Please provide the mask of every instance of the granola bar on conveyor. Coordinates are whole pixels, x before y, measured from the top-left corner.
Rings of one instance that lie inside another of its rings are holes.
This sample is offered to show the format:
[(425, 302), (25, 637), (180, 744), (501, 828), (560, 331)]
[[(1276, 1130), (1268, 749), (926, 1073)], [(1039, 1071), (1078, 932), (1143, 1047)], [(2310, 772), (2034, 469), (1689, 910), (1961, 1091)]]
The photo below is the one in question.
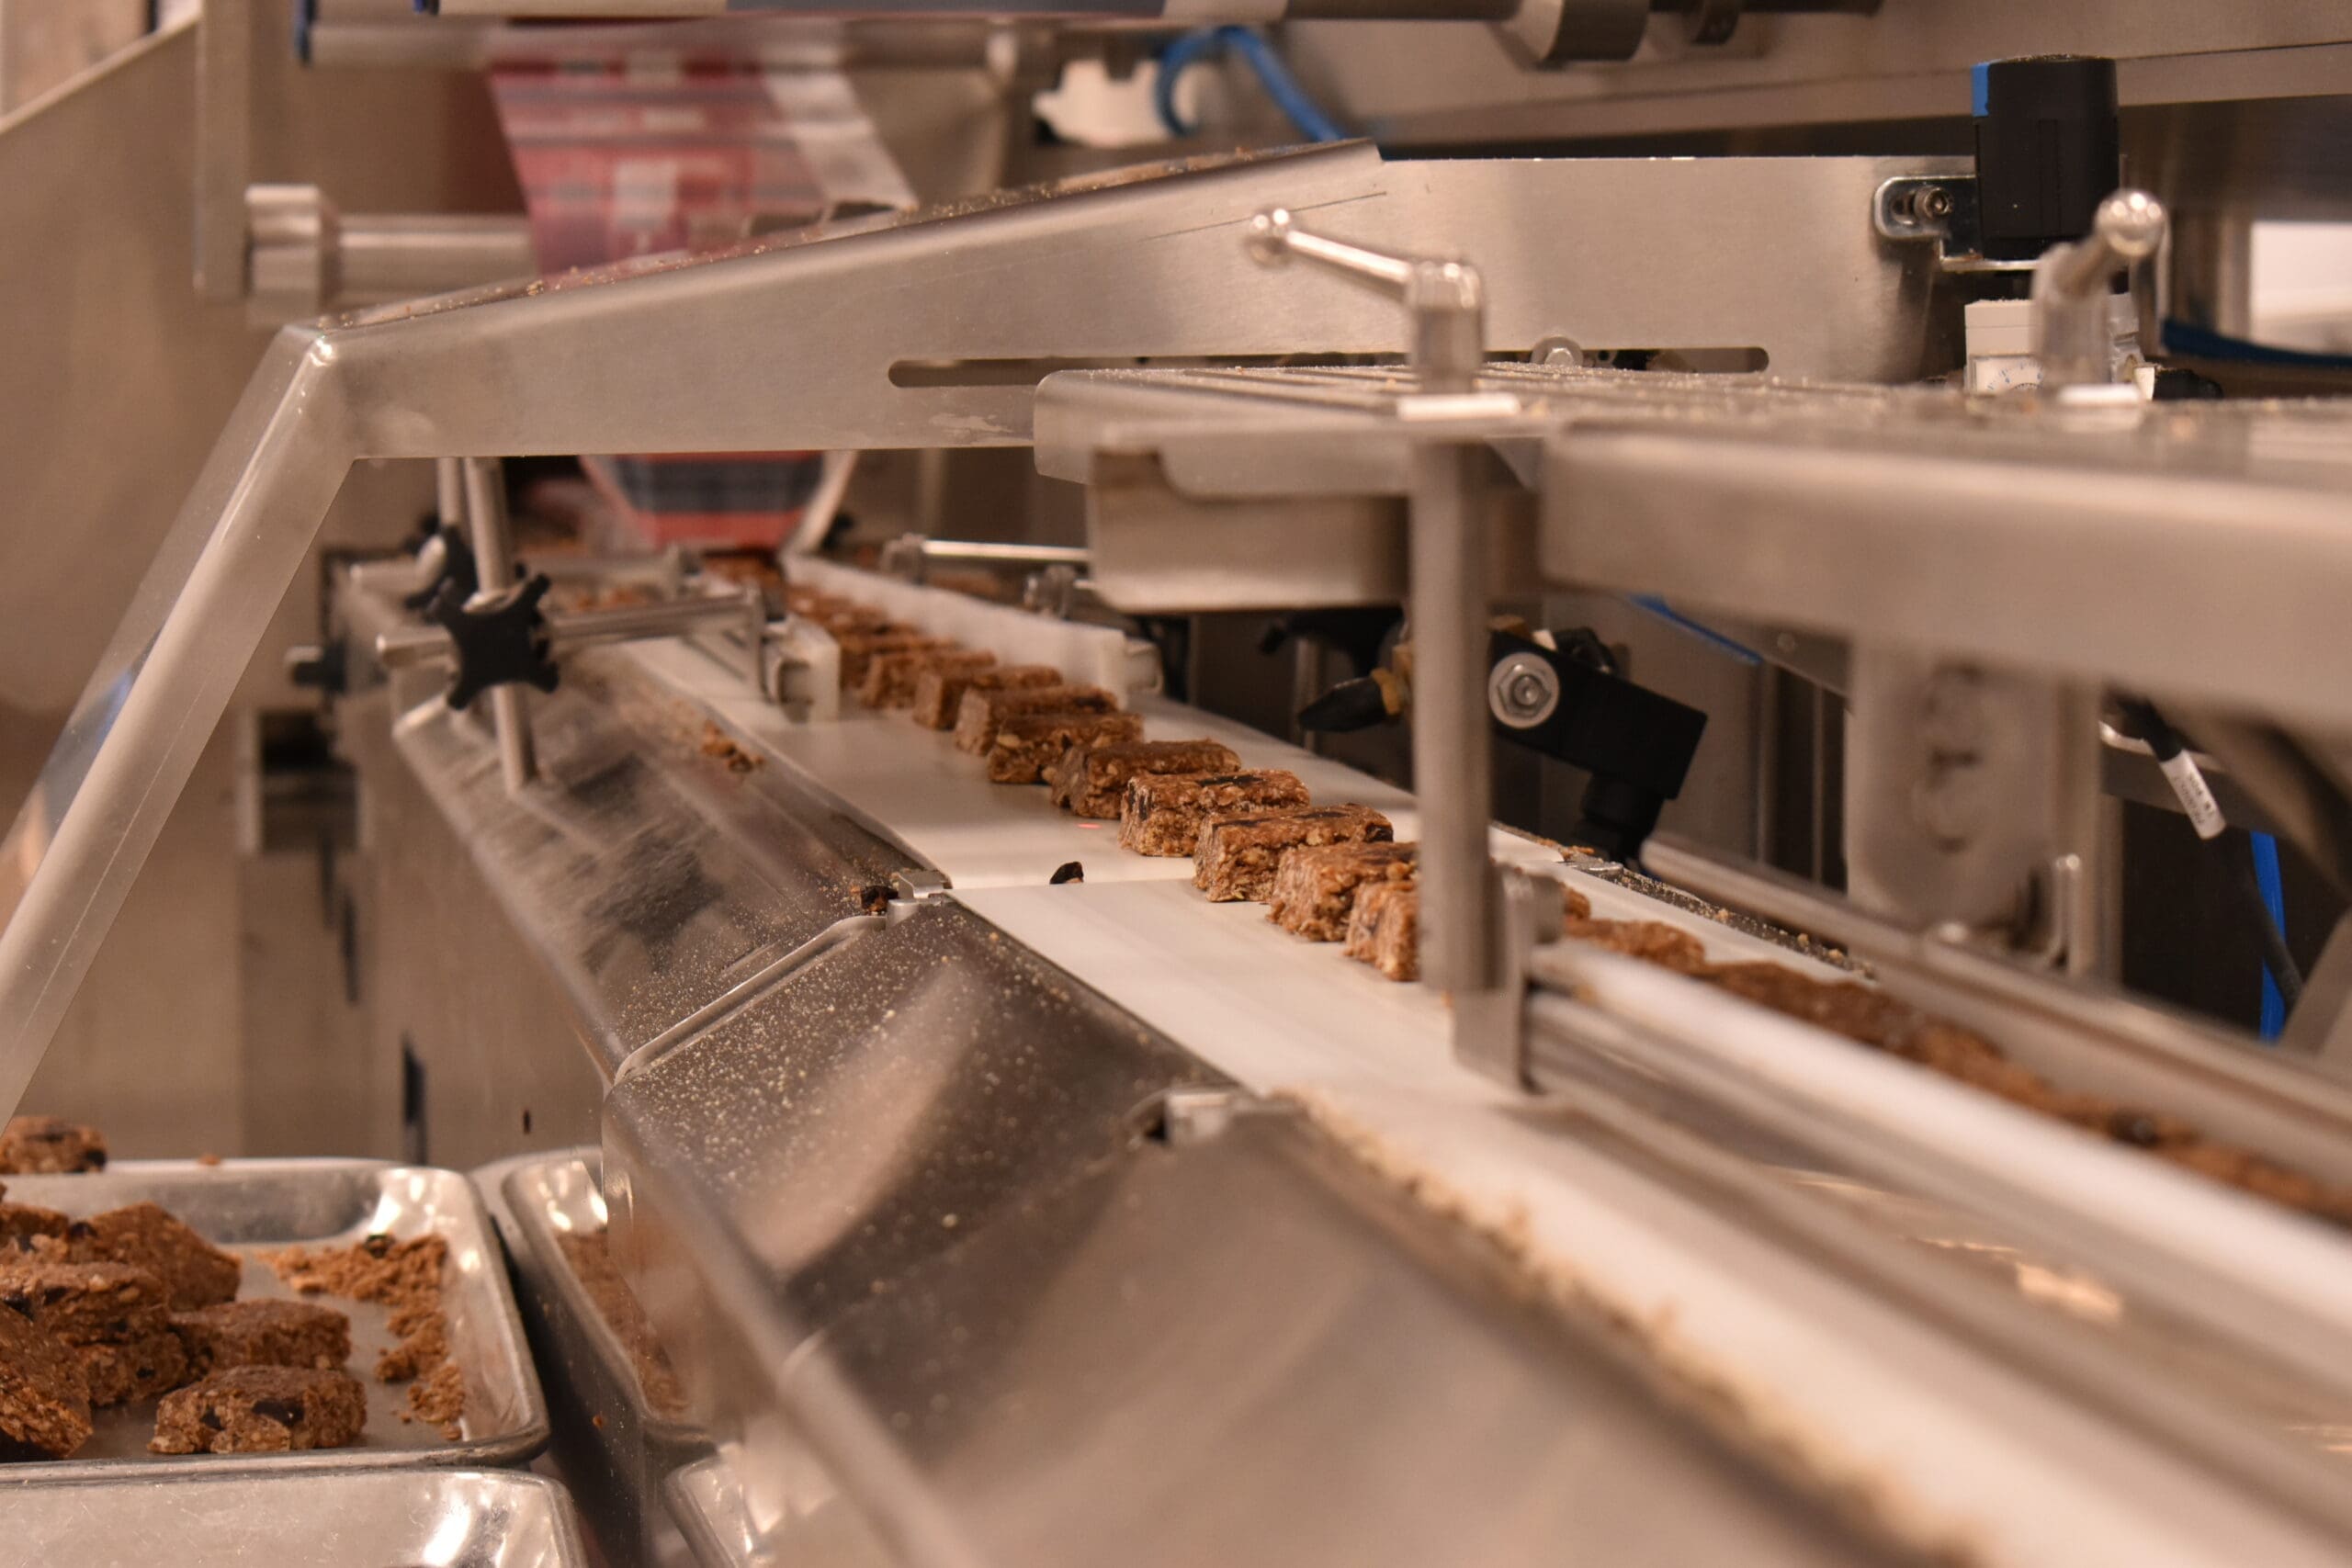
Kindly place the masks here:
[(1282, 808), (1259, 814), (1217, 818), (1202, 828), (1194, 852), (1194, 886), (1215, 901), (1266, 900), (1279, 863), (1284, 852), (1303, 846), (1394, 839), (1389, 819), (1374, 809), (1358, 805)]
[(1129, 779), (1150, 774), (1224, 774), (1238, 770), (1238, 757), (1224, 743), (1206, 739), (1134, 741), (1073, 748), (1065, 752), (1048, 778), (1053, 802), (1082, 818), (1118, 820)]
[(1143, 728), (1141, 717), (1127, 712), (1055, 712), (1015, 714), (1003, 718), (986, 755), (987, 777), (998, 784), (1041, 784), (1046, 773), (1070, 748), (1109, 742), (1140, 742)]
[(953, 647), (876, 655), (868, 664), (857, 694), (869, 706), (888, 710), (910, 707), (915, 700), (922, 673), (932, 669), (969, 674), (995, 665), (997, 655), (988, 650)]
[(1068, 684), (1001, 690), (967, 689), (958, 708), (954, 738), (956, 748), (976, 755), (985, 755), (993, 742), (998, 727), (1006, 718), (1022, 713), (1114, 712), (1121, 705), (1113, 694), (1098, 686)]
[(1275, 871), (1269, 900), (1269, 919), (1294, 933), (1315, 942), (1335, 942), (1344, 939), (1351, 911), (1362, 889), (1389, 882), (1410, 883), (1418, 870), (1418, 845), (1389, 842), (1351, 842), (1291, 849), (1283, 855)]
[(1362, 889), (1351, 909), (1344, 951), (1348, 957), (1372, 964), (1391, 980), (1408, 981), (1419, 979), (1418, 886), (1404, 883), (1385, 883)]
[(956, 646), (951, 639), (934, 637), (916, 629), (894, 626), (872, 632), (847, 632), (834, 634), (839, 651), (840, 687), (847, 693), (858, 690), (873, 660), (884, 654), (922, 651), (948, 651)]
[(964, 696), (967, 691), (994, 691), (1061, 685), (1065, 680), (1058, 670), (1046, 665), (997, 666), (964, 675), (944, 670), (929, 670), (919, 674), (910, 715), (916, 724), (933, 730), (949, 730), (955, 728)]
[(1150, 856), (1191, 856), (1203, 823), (1216, 817), (1308, 805), (1308, 791), (1295, 773), (1280, 769), (1201, 774), (1139, 775), (1130, 781), (1121, 805), (1119, 843), (1123, 849)]

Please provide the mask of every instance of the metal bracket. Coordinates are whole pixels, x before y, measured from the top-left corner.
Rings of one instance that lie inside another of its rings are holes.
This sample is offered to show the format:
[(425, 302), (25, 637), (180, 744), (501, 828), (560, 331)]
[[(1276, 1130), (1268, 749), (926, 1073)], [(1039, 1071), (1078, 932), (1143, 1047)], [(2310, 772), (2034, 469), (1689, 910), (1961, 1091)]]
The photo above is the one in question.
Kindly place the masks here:
[(946, 894), (952, 890), (952, 883), (944, 873), (930, 868), (915, 868), (893, 873), (891, 886), (898, 899), (917, 902)]
[(1940, 269), (1951, 273), (2032, 272), (2036, 262), (1987, 259), (1982, 253), (1978, 182), (1973, 175), (1898, 175), (1881, 184), (1873, 194), (1872, 224), (1881, 238), (1897, 243), (1936, 242)]

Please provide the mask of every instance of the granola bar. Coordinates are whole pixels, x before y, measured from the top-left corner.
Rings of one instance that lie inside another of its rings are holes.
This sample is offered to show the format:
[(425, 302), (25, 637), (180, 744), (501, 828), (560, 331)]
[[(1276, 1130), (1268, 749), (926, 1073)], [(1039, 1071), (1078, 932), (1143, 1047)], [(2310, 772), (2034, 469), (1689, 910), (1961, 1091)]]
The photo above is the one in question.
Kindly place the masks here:
[(996, 691), (1061, 685), (1065, 680), (1058, 670), (1046, 665), (999, 666), (964, 674), (939, 669), (924, 671), (918, 676), (910, 715), (916, 724), (933, 730), (951, 730), (956, 725), (964, 696), (967, 691)]
[(1108, 691), (1093, 685), (1060, 684), (1001, 690), (967, 689), (958, 707), (954, 738), (956, 748), (975, 755), (985, 755), (993, 742), (998, 727), (1006, 718), (1021, 714), (1090, 712), (1111, 712), (1119, 709), (1119, 700)]
[(65, 1458), (76, 1451), (93, 1432), (87, 1377), (69, 1348), (20, 1313), (0, 1308), (0, 1459)]
[(1193, 883), (1214, 901), (1262, 901), (1269, 896), (1278, 864), (1284, 852), (1297, 847), (1345, 842), (1392, 840), (1393, 829), (1383, 814), (1360, 805), (1283, 808), (1260, 814), (1226, 817), (1211, 820), (1202, 829), (1195, 847)]
[(210, 1244), (170, 1213), (152, 1202), (140, 1202), (74, 1222), (67, 1231), (68, 1255), (74, 1261), (119, 1263), (146, 1270), (160, 1279), (168, 1290), (170, 1309), (182, 1312), (232, 1300), (237, 1292), (242, 1270), (238, 1258)]
[(151, 1451), (166, 1454), (287, 1451), (345, 1447), (357, 1438), (365, 1422), (365, 1392), (358, 1381), (341, 1371), (277, 1367), (243, 1367), (218, 1372), (191, 1386), (164, 1396), (159, 1406)]
[(1419, 979), (1418, 887), (1412, 884), (1386, 883), (1363, 888), (1351, 909), (1344, 950), (1347, 956), (1373, 964), (1391, 980), (1408, 981)]
[(1624, 921), (1571, 918), (1565, 923), (1563, 934), (1570, 940), (1585, 942), (1685, 974), (1697, 975), (1705, 969), (1708, 962), (1702, 945), (1690, 933), (1666, 922), (1645, 920)]
[(931, 636), (919, 630), (894, 625), (876, 631), (838, 633), (834, 637), (838, 646), (841, 686), (843, 691), (858, 690), (873, 660), (884, 654), (922, 651), (944, 651), (954, 649), (953, 640)]
[(58, 1242), (61, 1256), (63, 1239), (72, 1223), (63, 1213), (35, 1205), (0, 1202), (0, 1258), (10, 1252), (38, 1251), (37, 1241), (47, 1240)]
[(1417, 873), (1418, 845), (1389, 842), (1360, 842), (1295, 848), (1283, 854), (1275, 873), (1269, 899), (1269, 919), (1291, 932), (1315, 942), (1336, 942), (1345, 938), (1351, 913), (1362, 888), (1389, 882), (1411, 882)]
[(154, 1398), (188, 1382), (188, 1362), (182, 1342), (168, 1330), (118, 1343), (79, 1345), (71, 1348), (87, 1380), (92, 1405), (106, 1406)]
[(951, 647), (876, 655), (868, 664), (857, 694), (868, 705), (886, 710), (907, 708), (914, 704), (919, 681), (925, 671), (934, 669), (970, 675), (996, 664), (996, 654), (988, 650)]
[(108, 1161), (105, 1138), (96, 1128), (51, 1116), (20, 1116), (10, 1119), (0, 1131), (0, 1174), (59, 1174), (102, 1170)]
[(166, 1288), (154, 1274), (122, 1264), (55, 1261), (37, 1256), (0, 1258), (0, 1305), (11, 1306), (67, 1344), (132, 1340), (162, 1331), (166, 1328)]
[(344, 1314), (312, 1303), (273, 1298), (258, 1298), (223, 1303), (172, 1315), (171, 1328), (185, 1348), (191, 1370), (200, 1377), (217, 1370), (243, 1365), (274, 1365), (327, 1370), (342, 1367), (352, 1354), (349, 1320)]
[(1144, 728), (1139, 716), (1124, 712), (1057, 711), (1012, 715), (1003, 718), (986, 755), (987, 775), (991, 782), (1002, 784), (1040, 784), (1047, 772), (1071, 748), (1102, 743), (1140, 741)]
[(1205, 739), (1188, 740), (1136, 741), (1072, 748), (1065, 752), (1048, 778), (1053, 802), (1082, 818), (1118, 820), (1129, 779), (1148, 774), (1224, 774), (1238, 770), (1238, 759), (1229, 747)]
[(1310, 796), (1300, 778), (1285, 769), (1216, 773), (1139, 775), (1130, 780), (1121, 804), (1119, 842), (1121, 848), (1149, 856), (1188, 856), (1193, 853), (1200, 828), (1207, 818), (1243, 811), (1306, 806)]

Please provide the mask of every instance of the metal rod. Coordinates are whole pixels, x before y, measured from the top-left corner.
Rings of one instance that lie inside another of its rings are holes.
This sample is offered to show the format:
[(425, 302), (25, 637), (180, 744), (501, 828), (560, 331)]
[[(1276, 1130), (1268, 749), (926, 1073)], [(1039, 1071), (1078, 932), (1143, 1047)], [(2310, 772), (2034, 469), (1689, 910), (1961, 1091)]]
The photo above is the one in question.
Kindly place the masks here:
[[(501, 460), (469, 457), (462, 460), (465, 510), (480, 581), (478, 599), (494, 598), (514, 586), (515, 570)], [(521, 793), (536, 772), (526, 694), (519, 684), (510, 682), (492, 687), (488, 693), (505, 786), (510, 794)]]
[(1487, 837), (1490, 812), (1491, 762), (1485, 689), (1485, 531), (1472, 449), (1432, 443), (1411, 456), (1409, 604), (1413, 657), (1412, 754), (1420, 823), (1420, 921), (1423, 976), (1443, 992), (1482, 991), (1495, 985)]
[(1068, 564), (1085, 569), (1091, 562), (1091, 552), (1084, 547), (996, 542), (923, 539), (920, 543), (924, 558), (1031, 565)]

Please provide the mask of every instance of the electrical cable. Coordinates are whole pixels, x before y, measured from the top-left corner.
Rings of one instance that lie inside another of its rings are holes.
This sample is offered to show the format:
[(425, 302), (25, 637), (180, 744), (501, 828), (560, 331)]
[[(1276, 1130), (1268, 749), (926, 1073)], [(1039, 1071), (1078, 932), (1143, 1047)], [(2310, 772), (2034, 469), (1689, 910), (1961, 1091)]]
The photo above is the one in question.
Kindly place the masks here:
[[(2256, 934), (2263, 952), (2263, 999), (2259, 1032), (2264, 1040), (2276, 1040), (2301, 992), (2302, 978), (2285, 940), (2283, 897), (2275, 838), (2257, 832), (2251, 859), (2231, 856), (2227, 885)], [(2199, 838), (2210, 843), (2218, 840), (2228, 826), (2217, 801), (2183, 739), (2149, 701), (2141, 698), (2119, 697), (2118, 706), (2127, 727), (2147, 744)]]
[(1194, 135), (1199, 127), (1184, 120), (1175, 103), (1175, 89), (1182, 73), (1195, 64), (1233, 51), (1247, 64), (1272, 102), (1307, 140), (1319, 143), (1349, 140), (1349, 133), (1314, 101), (1263, 36), (1246, 27), (1230, 25), (1189, 31), (1170, 42), (1161, 53), (1154, 90), (1155, 107), (1161, 121), (1172, 136)]
[[(2283, 882), (2277, 841), (2273, 834), (2252, 833), (2250, 870), (2258, 896), (2266, 909), (2269, 924), (2280, 938), (2278, 945), (2283, 950), (2285, 916)], [(2280, 1037), (2291, 1002), (2281, 981), (2277, 960), (2265, 962), (2258, 1032), (2262, 1039), (2275, 1041)], [(2292, 958), (2285, 959), (2287, 971), (2293, 971)]]

